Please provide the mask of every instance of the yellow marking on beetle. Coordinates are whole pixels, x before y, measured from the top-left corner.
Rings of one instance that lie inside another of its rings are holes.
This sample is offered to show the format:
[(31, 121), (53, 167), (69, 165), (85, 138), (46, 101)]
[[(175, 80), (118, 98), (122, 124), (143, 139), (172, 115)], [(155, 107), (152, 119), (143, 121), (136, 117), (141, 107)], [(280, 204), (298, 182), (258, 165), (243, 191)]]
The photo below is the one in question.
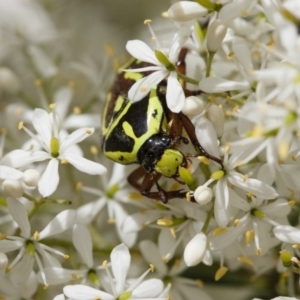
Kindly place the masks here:
[(126, 121), (124, 121), (122, 125), (123, 128), (127, 136), (132, 137), (130, 138), (136, 139), (136, 137), (133, 131), (133, 129), (131, 125)]
[(115, 103), (114, 112), (118, 112), (121, 108), (125, 100), (124, 99), (122, 96), (119, 96), (116, 101)]

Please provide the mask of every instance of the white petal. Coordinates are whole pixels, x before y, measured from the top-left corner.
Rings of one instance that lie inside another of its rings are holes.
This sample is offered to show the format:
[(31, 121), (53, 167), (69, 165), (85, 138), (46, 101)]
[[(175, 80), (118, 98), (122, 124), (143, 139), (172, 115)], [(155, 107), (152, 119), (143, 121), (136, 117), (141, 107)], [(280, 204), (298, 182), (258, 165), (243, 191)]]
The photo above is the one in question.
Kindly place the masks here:
[(278, 194), (274, 188), (256, 179), (250, 178), (249, 178), (245, 180), (243, 175), (240, 174), (236, 172), (231, 172), (228, 176), (228, 181), (232, 183), (232, 184), (241, 188), (247, 192), (251, 192), (258, 197), (264, 199), (272, 199), (278, 196)]
[(103, 198), (101, 198), (93, 202), (88, 203), (81, 206), (77, 209), (77, 222), (80, 223), (84, 224), (86, 225), (91, 223), (99, 212), (100, 212), (107, 202), (105, 197)]
[(50, 145), (50, 141), (52, 137), (52, 124), (50, 116), (45, 110), (36, 108), (33, 115), (32, 123), (37, 133), (39, 134), (43, 141), (46, 146), (49, 147)]
[(74, 227), (73, 232), (73, 243), (77, 251), (80, 255), (87, 266), (88, 268), (92, 268), (93, 266), (92, 246), (92, 241), (90, 233), (86, 226), (80, 224), (76, 224)]
[(132, 56), (141, 61), (147, 62), (156, 65), (162, 66), (162, 65), (157, 59), (155, 55), (153, 50), (145, 43), (143, 41), (137, 40), (130, 40), (132, 41), (128, 41), (126, 45), (126, 49)]
[(163, 288), (164, 286), (162, 281), (158, 279), (150, 279), (143, 282), (136, 288), (132, 291), (132, 296), (130, 296), (134, 299), (154, 298), (157, 297), (163, 290)]
[(182, 1), (175, 3), (169, 8), (168, 13), (168, 18), (169, 18), (174, 21), (179, 22), (186, 22), (194, 20), (207, 15), (208, 13), (207, 9), (198, 4), (199, 3), (188, 1)]
[(27, 214), (27, 211), (24, 205), (19, 201), (13, 198), (8, 198), (7, 201), (7, 205), (10, 213), (15, 222), (17, 223), (22, 232), (23, 237), (28, 239), (30, 236), (31, 227), (30, 226)]
[(199, 142), (206, 152), (218, 158), (220, 158), (219, 154), (218, 145), (218, 141), (217, 137), (216, 132), (211, 122), (205, 118), (200, 117), (197, 121), (195, 125), (195, 130), (197, 138)]
[(82, 172), (92, 175), (101, 175), (106, 173), (107, 169), (103, 166), (101, 164), (97, 163), (76, 155), (72, 153), (64, 153), (64, 155), (60, 158), (64, 158), (77, 169), (81, 171)]
[(159, 274), (164, 275), (167, 273), (167, 267), (165, 263), (164, 263), (160, 254), (157, 246), (153, 241), (149, 240), (144, 240), (140, 242), (139, 247), (143, 257), (149, 264), (153, 264), (156, 270), (157, 270)]
[(74, 210), (64, 210), (52, 219), (48, 225), (39, 233), (39, 240), (40, 240), (53, 235), (59, 234), (65, 231), (73, 226), (76, 219), (76, 211)]
[(116, 226), (117, 232), (120, 238), (126, 245), (126, 246), (130, 248), (135, 244), (137, 236), (137, 232), (131, 232), (129, 233), (124, 231), (122, 226), (125, 219), (128, 215), (128, 214), (122, 205), (121, 205), (116, 201), (108, 201), (108, 205), (112, 210), (113, 208), (114, 217), (116, 220)]
[(139, 72), (157, 71), (161, 70), (162, 68), (162, 66), (149, 66), (147, 67), (140, 68), (128, 69), (122, 69), (122, 71), (126, 72), (130, 72), (134, 73)]
[(159, 250), (161, 257), (166, 257), (167, 259), (171, 259), (173, 256), (176, 249), (176, 240), (172, 235), (169, 229), (161, 229), (161, 230), (158, 237), (158, 244)]
[(189, 266), (194, 266), (201, 262), (204, 256), (205, 252), (207, 248), (207, 238), (205, 234), (201, 232), (195, 235), (186, 246), (184, 252), (184, 260), (188, 267)]
[(23, 172), (20, 171), (8, 166), (1, 165), (0, 168), (0, 179), (3, 180), (12, 180), (21, 178), (23, 176)]
[(116, 283), (115, 288), (116, 286), (116, 292), (118, 295), (125, 291), (125, 284), (126, 276), (127, 276), (130, 265), (131, 257), (128, 249), (124, 244), (120, 244), (113, 249), (110, 256), (111, 262), (112, 272), (113, 272)]
[(66, 137), (62, 142), (59, 150), (59, 151), (61, 155), (67, 149), (73, 145), (79, 143), (94, 133), (94, 128), (81, 128), (77, 130), (76, 130)]
[(249, 83), (247, 82), (238, 82), (226, 80), (221, 78), (213, 77), (209, 77), (202, 80), (201, 80), (199, 85), (199, 89), (207, 93), (218, 93), (235, 90), (238, 91), (242, 91), (250, 89)]
[(243, 67), (247, 74), (254, 70), (251, 58), (251, 53), (249, 49), (249, 48), (244, 40), (239, 39), (235, 39), (232, 45), (232, 47), (234, 52), (234, 56)]
[[(76, 270), (72, 269), (64, 269), (60, 267), (48, 267), (43, 270), (47, 279), (47, 283), (54, 285), (60, 284), (67, 283), (74, 279), (73, 277), (76, 272)], [(38, 274), (38, 279), (40, 283), (41, 281), (42, 283), (40, 274)], [(84, 271), (85, 273), (85, 270), (81, 270)]]
[(0, 246), (0, 251), (4, 253), (6, 253), (19, 249), (23, 246), (23, 242), (21, 241), (2, 240), (1, 239)]
[(38, 184), (38, 188), (40, 193), (43, 197), (46, 197), (50, 195), (56, 191), (59, 181), (58, 166), (59, 162), (57, 159), (53, 158), (49, 162)]
[(288, 243), (295, 244), (293, 243), (299, 244), (300, 238), (300, 230), (294, 227), (287, 225), (282, 225), (274, 228), (273, 231), (275, 235), (279, 240), (283, 242)]
[(100, 290), (95, 289), (91, 287), (83, 285), (68, 285), (63, 288), (64, 294), (68, 297), (69, 297), (73, 300), (92, 300), (98, 298), (108, 300), (113, 300), (116, 298), (111, 295)]
[(65, 296), (62, 294), (60, 294), (56, 296), (52, 299), (55, 300), (65, 300)]
[(245, 13), (252, 2), (248, 0), (237, 0), (237, 1), (229, 3), (228, 3), (222, 7), (218, 14), (218, 18), (222, 21), (224, 22), (237, 18), (241, 16)]
[(14, 287), (19, 288), (25, 283), (26, 279), (28, 279), (33, 269), (33, 265), (34, 261), (33, 257), (31, 257), (25, 252), (21, 259), (17, 264), (17, 265), (12, 268), (10, 275), (11, 283), (12, 283)]
[(170, 110), (173, 112), (177, 113), (181, 111), (184, 105), (185, 97), (182, 87), (177, 78), (177, 76), (176, 72), (171, 72), (167, 80), (167, 91), (166, 96), (167, 104)]
[(66, 86), (64, 86), (55, 92), (54, 97), (54, 101), (52, 102), (56, 103), (55, 110), (61, 120), (62, 120), (66, 117), (68, 110), (70, 104), (73, 96), (73, 91), (70, 87)]
[(99, 128), (101, 123), (100, 116), (100, 114), (81, 114), (77, 115), (73, 114), (69, 116), (64, 120), (63, 126), (65, 129), (76, 128), (80, 126), (81, 127), (90, 127)]
[(163, 80), (168, 74), (169, 73), (166, 69), (161, 69), (161, 70), (154, 72), (147, 76), (137, 81), (130, 89), (128, 93), (128, 97), (130, 101), (134, 103), (135, 102), (139, 101), (145, 97), (149, 94), (150, 90)]
[(225, 179), (219, 179), (217, 183), (215, 190), (216, 199), (215, 201), (214, 212), (216, 221), (219, 227), (226, 227), (230, 219), (229, 214), (228, 208), (229, 198), (229, 192), (227, 183)]
[(19, 149), (10, 152), (2, 159), (2, 163), (16, 168), (21, 168), (28, 165), (32, 163), (42, 161), (51, 158), (51, 157), (47, 152), (43, 151), (26, 151)]

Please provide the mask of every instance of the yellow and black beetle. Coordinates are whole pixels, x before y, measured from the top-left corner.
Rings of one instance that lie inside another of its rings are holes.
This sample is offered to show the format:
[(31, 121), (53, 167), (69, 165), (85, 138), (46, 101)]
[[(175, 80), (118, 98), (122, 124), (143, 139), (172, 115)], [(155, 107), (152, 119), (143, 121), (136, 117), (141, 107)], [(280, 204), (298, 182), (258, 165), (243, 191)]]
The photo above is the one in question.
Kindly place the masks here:
[[(199, 143), (195, 134), (195, 129), (189, 118), (182, 113), (172, 113), (166, 104), (166, 83), (164, 80), (156, 86), (153, 86), (149, 94), (139, 102), (131, 103), (128, 98), (127, 94), (131, 86), (138, 80), (147, 74), (120, 71), (111, 89), (105, 106), (103, 111), (102, 128), (103, 137), (102, 146), (103, 153), (109, 158), (114, 161), (125, 165), (135, 163), (140, 164), (140, 167), (129, 175), (128, 180), (131, 185), (139, 190), (141, 194), (153, 199), (159, 199), (165, 203), (172, 198), (181, 197), (185, 197), (186, 193), (181, 190), (169, 191), (163, 190), (158, 183), (159, 178), (163, 176), (176, 179), (179, 177), (178, 170), (179, 167), (187, 167), (188, 162), (186, 156), (176, 148), (182, 142), (186, 144), (190, 141), (182, 136), (182, 131), (185, 130), (190, 140), (200, 155), (205, 156), (217, 162), (222, 166), (222, 162), (217, 158), (207, 153)], [(180, 58), (177, 64), (177, 68), (184, 72), (185, 68), (185, 64), (184, 59), (188, 49), (182, 49), (180, 53)], [(150, 65), (136, 60), (133, 60), (124, 67), (132, 69), (144, 67)], [(157, 191), (151, 191), (152, 185), (156, 185)], [(141, 184), (138, 183), (139, 179), (145, 176)], [(192, 94), (192, 92), (185, 90), (186, 94)]]

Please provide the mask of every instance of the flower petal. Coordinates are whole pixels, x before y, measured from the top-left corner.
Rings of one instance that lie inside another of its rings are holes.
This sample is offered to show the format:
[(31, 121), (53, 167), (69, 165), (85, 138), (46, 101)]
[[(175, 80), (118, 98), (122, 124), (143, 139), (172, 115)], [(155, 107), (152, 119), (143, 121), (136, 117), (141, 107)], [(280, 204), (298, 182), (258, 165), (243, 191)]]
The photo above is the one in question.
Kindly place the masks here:
[(44, 229), (39, 234), (39, 239), (37, 240), (41, 240), (47, 237), (62, 233), (73, 226), (76, 219), (76, 211), (74, 210), (64, 210), (52, 219)]
[(7, 201), (7, 205), (10, 213), (15, 222), (17, 223), (22, 232), (22, 236), (27, 239), (30, 237), (30, 233), (31, 229), (30, 224), (28, 218), (27, 211), (24, 205), (19, 201), (13, 198), (8, 198)]
[(209, 77), (202, 80), (201, 80), (199, 85), (199, 89), (207, 93), (217, 93), (235, 90), (240, 91), (242, 91), (250, 89), (249, 83), (247, 82), (239, 82), (231, 81), (221, 78), (213, 77)]
[(113, 274), (116, 281), (115, 288), (116, 286), (116, 291), (117, 295), (118, 295), (125, 291), (125, 283), (126, 277), (128, 273), (129, 268), (131, 259), (129, 251), (125, 244), (120, 244), (113, 249), (110, 256), (111, 260), (111, 265)]
[(64, 153), (64, 155), (60, 158), (64, 159), (63, 158), (65, 159), (77, 169), (81, 171), (82, 172), (92, 175), (101, 175), (106, 173), (107, 169), (103, 166), (101, 164), (97, 163), (76, 155), (72, 153)]
[(32, 119), (32, 123), (37, 133), (38, 133), (47, 147), (48, 149), (50, 145), (50, 141), (52, 137), (52, 123), (49, 113), (44, 110), (38, 108), (34, 110), (33, 118)]
[(153, 241), (149, 240), (144, 240), (140, 242), (139, 247), (142, 254), (142, 255), (146, 261), (150, 264), (150, 263), (154, 265), (156, 270), (161, 274), (159, 275), (165, 275), (167, 272), (167, 268), (165, 263), (163, 263), (162, 258), (160, 254), (157, 246)]
[(23, 176), (23, 172), (20, 171), (8, 166), (1, 165), (0, 168), (0, 179), (3, 180), (13, 180), (21, 178)]
[(167, 80), (167, 91), (166, 96), (167, 104), (170, 110), (173, 112), (177, 113), (181, 111), (184, 105), (185, 97), (182, 87), (177, 78), (177, 76), (176, 72), (171, 72)]
[(43, 197), (46, 197), (52, 194), (57, 188), (59, 181), (58, 166), (59, 162), (56, 158), (52, 158), (49, 162), (38, 184), (38, 188), (40, 193)]
[(149, 299), (157, 297), (163, 290), (164, 284), (163, 286), (163, 282), (159, 279), (150, 279), (143, 282), (136, 288), (132, 291), (132, 299), (143, 299), (147, 298)]
[(217, 158), (220, 158), (218, 147), (218, 141), (216, 132), (211, 122), (205, 118), (200, 117), (197, 121), (195, 125), (195, 130), (197, 138), (199, 142), (206, 152), (213, 156)]
[(155, 55), (153, 50), (145, 43), (143, 41), (137, 40), (130, 40), (132, 41), (128, 41), (126, 45), (126, 49), (132, 56), (141, 61), (147, 62), (155, 65), (162, 66), (162, 65), (157, 59)]
[(90, 233), (86, 226), (85, 226), (81, 224), (77, 224), (74, 226), (73, 233), (73, 243), (77, 251), (80, 255), (87, 266), (90, 270), (93, 266), (92, 246), (92, 241)]
[(300, 230), (297, 228), (287, 225), (282, 225), (275, 227), (273, 230), (275, 236), (281, 241), (286, 243), (295, 244), (293, 243), (299, 244), (300, 236)]
[(1, 162), (6, 165), (8, 165), (17, 168), (21, 168), (28, 165), (32, 163), (42, 161), (51, 158), (51, 157), (47, 152), (43, 151), (27, 151), (19, 149), (10, 152), (4, 157), (3, 158)]
[(88, 286), (82, 285), (68, 285), (63, 288), (64, 293), (65, 295), (73, 300), (87, 300), (98, 299), (113, 300), (116, 298), (111, 295), (102, 291)]
[(62, 142), (59, 150), (59, 151), (61, 155), (67, 149), (72, 146), (82, 141), (94, 133), (94, 128), (81, 128), (77, 130), (76, 130), (66, 137)]
[(137, 81), (130, 89), (128, 93), (128, 97), (130, 101), (134, 103), (135, 102), (139, 101), (148, 95), (148, 94), (153, 87), (159, 83), (168, 75), (168, 71), (164, 69), (154, 72), (147, 76)]
[(19, 249), (23, 246), (23, 242), (21, 241), (2, 240), (1, 240), (0, 247), (0, 252), (5, 253), (6, 253)]
[(251, 192), (252, 193), (258, 197), (264, 199), (272, 199), (278, 196), (278, 194), (274, 188), (256, 179), (251, 178), (245, 179), (243, 175), (232, 171), (228, 176), (228, 181), (234, 185), (239, 187), (247, 192)]

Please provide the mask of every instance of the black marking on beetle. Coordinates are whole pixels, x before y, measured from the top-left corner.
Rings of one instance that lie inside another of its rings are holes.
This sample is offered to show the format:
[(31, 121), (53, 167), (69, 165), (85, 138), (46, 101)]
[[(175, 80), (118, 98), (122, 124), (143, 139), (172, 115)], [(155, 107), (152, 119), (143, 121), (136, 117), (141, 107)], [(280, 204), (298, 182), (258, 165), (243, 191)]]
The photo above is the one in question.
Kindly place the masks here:
[(158, 113), (157, 109), (156, 108), (152, 114), (153, 118), (157, 118), (156, 117)]
[(121, 155), (119, 158), (120, 161), (123, 161), (124, 160), (124, 156)]

